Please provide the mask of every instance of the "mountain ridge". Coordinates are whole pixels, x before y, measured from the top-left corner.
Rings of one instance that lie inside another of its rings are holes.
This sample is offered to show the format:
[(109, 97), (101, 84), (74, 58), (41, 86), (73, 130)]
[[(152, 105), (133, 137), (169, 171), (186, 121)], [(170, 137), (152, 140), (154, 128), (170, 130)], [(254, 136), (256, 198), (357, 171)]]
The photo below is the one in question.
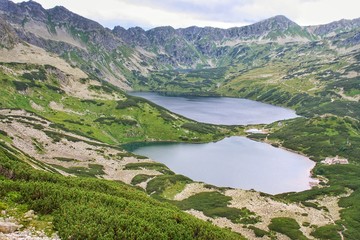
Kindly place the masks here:
[[(33, 1), (16, 4), (8, 0), (0, 0), (0, 13), (13, 28), (19, 39), (59, 55), (71, 64), (79, 67), (84, 71), (125, 89), (131, 89), (138, 78), (148, 78), (154, 71), (176, 69), (188, 69), (222, 67), (229, 64), (229, 54), (233, 53), (236, 47), (243, 44), (257, 44), (262, 45), (270, 43), (282, 44), (293, 43), (304, 44), (326, 38), (331, 41), (337, 41), (315, 33), (325, 31), (320, 29), (338, 29), (339, 23), (333, 22), (330, 28), (325, 26), (314, 28), (300, 26), (281, 14), (247, 26), (225, 29), (209, 27), (192, 27), (175, 29), (169, 26), (155, 28), (147, 30), (137, 27), (126, 29), (120, 26), (116, 26), (111, 30), (92, 20), (83, 17), (60, 6), (49, 9), (45, 9), (39, 4)], [(355, 34), (343, 37), (342, 45), (351, 45), (357, 44), (358, 38)], [(357, 25), (350, 25), (349, 29)]]

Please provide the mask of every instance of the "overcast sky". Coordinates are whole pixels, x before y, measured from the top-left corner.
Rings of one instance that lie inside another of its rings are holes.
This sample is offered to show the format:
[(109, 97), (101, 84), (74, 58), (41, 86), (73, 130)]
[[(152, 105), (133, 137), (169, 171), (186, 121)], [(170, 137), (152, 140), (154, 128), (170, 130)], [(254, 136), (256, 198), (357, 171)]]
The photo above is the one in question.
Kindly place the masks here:
[[(159, 26), (172, 26), (176, 28), (192, 26), (209, 26), (225, 28), (247, 25), (276, 15), (284, 15), (302, 26), (328, 23), (332, 21), (343, 19), (351, 19), (360, 17), (360, 0), (36, 0), (45, 8), (51, 8), (58, 5), (63, 6), (72, 11), (83, 16), (94, 20), (111, 29), (117, 25), (127, 28), (137, 26), (147, 29)], [(23, 2), (20, 0), (14, 0), (14, 2)]]

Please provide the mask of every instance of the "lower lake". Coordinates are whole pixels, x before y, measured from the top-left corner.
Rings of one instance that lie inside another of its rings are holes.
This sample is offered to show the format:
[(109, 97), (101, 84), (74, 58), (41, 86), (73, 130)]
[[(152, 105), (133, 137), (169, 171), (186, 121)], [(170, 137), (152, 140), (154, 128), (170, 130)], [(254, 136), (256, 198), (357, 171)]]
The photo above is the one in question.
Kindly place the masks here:
[(293, 110), (259, 102), (240, 98), (216, 97), (179, 97), (165, 96), (152, 92), (129, 92), (130, 95), (141, 97), (151, 101), (173, 112), (194, 120), (201, 122), (214, 124), (231, 125), (266, 124), (281, 120), (299, 117)]
[(310, 188), (310, 182), (314, 181), (310, 176), (310, 171), (316, 164), (306, 157), (298, 154), (274, 147), (268, 144), (258, 142), (242, 137), (230, 137), (221, 141), (202, 144), (172, 143), (155, 143), (139, 145), (135, 148), (132, 146), (128, 149), (137, 154), (146, 156), (156, 161), (163, 163), (176, 173), (184, 175), (194, 180), (203, 182), (221, 187), (228, 187), (246, 189), (252, 189), (271, 194), (275, 194), (294, 191), (302, 191)]

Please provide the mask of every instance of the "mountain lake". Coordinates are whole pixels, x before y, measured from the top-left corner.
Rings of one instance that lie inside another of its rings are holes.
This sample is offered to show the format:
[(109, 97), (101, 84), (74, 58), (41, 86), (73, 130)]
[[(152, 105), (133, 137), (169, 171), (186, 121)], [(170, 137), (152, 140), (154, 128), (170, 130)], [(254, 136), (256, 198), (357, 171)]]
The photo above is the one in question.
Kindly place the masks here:
[(194, 120), (201, 122), (214, 124), (231, 125), (266, 124), (281, 120), (299, 117), (294, 110), (263, 103), (251, 100), (238, 98), (218, 97), (176, 97), (160, 95), (160, 94), (152, 92), (129, 92), (130, 95), (144, 98), (173, 112)]
[[(315, 162), (304, 156), (275, 147), (268, 144), (254, 141), (244, 137), (229, 137), (217, 142), (196, 144), (182, 143), (139, 143), (127, 145), (126, 149), (136, 154), (146, 156), (156, 161), (163, 163), (176, 173), (184, 175), (194, 180), (222, 187), (228, 187), (246, 189), (252, 189), (266, 193), (273, 194), (302, 191), (310, 188), (310, 183), (316, 181), (310, 177), (311, 169), (315, 166)], [(166, 97), (155, 93), (135, 92), (130, 95), (142, 97), (183, 116), (202, 122), (233, 125), (264, 123), (268, 123), (279, 120), (299, 117), (291, 110), (249, 100), (232, 98), (212, 97)]]

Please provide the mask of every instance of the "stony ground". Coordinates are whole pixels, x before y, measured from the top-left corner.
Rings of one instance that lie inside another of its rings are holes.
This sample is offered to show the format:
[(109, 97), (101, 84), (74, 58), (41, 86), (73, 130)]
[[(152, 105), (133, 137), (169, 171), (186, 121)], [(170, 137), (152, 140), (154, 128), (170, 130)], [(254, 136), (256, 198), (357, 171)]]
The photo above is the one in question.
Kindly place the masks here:
[[(295, 219), (301, 226), (301, 231), (310, 239), (314, 238), (309, 234), (313, 231), (311, 225), (322, 226), (333, 223), (341, 218), (339, 212), (341, 209), (338, 205), (339, 198), (351, 195), (350, 190), (346, 195), (340, 196), (327, 196), (319, 198), (313, 201), (321, 207), (326, 207), (329, 211), (320, 210), (313, 208), (304, 206), (298, 203), (288, 203), (274, 200), (269, 196), (265, 196), (258, 192), (238, 189), (230, 189), (222, 192), (227, 196), (232, 198), (229, 207), (232, 207), (240, 209), (245, 207), (261, 218), (259, 223), (254, 224), (255, 227), (268, 231), (268, 226), (272, 218), (281, 217), (289, 217)], [(195, 210), (189, 210), (187, 212), (201, 219), (210, 221), (219, 226), (231, 228), (232, 230), (240, 233), (250, 239), (256, 238), (253, 231), (247, 228), (244, 228), (244, 224), (236, 224), (225, 218), (212, 218), (205, 216), (202, 212)], [(203, 183), (193, 183), (186, 185), (183, 191), (178, 194), (174, 197), (174, 200), (183, 200), (200, 192), (209, 191), (220, 191), (216, 189), (205, 188)], [(289, 239), (285, 235), (277, 234), (278, 239)], [(310, 223), (311, 226), (304, 226), (303, 223)], [(268, 237), (264, 237), (263, 239), (268, 239)]]
[[(38, 217), (32, 209), (24, 213), (19, 215), (18, 210), (15, 208), (9, 211), (5, 210), (1, 210), (0, 225), (0, 240), (58, 240), (60, 239), (55, 232), (49, 233), (45, 233), (44, 229), (38, 229), (35, 223), (39, 223)], [(44, 222), (49, 228), (53, 227), (51, 222)]]
[(53, 54), (48, 53), (44, 49), (31, 45), (17, 44), (16, 47), (9, 50), (4, 48), (0, 49), (0, 62), (10, 62), (27, 63), (31, 63), (41, 65), (49, 64), (50, 65), (55, 66), (62, 71), (72, 76), (76, 79), (87, 78), (88, 76), (83, 71), (78, 68), (75, 68), (71, 66), (64, 60)]
[[(78, 167), (89, 168), (89, 164), (103, 165), (104, 174), (97, 176), (105, 179), (122, 181), (126, 183), (130, 183), (133, 177), (139, 174), (156, 175), (162, 174), (159, 171), (145, 169), (139, 170), (124, 170), (125, 166), (129, 163), (144, 162), (152, 162), (148, 159), (140, 159), (130, 156), (125, 156), (127, 153), (118, 149), (100, 143), (90, 139), (50, 127), (50, 122), (49, 122), (34, 115), (21, 110), (8, 110), (2, 109), (0, 114), (4, 119), (0, 119), (0, 129), (6, 132), (12, 140), (12, 145), (26, 154), (52, 168), (59, 166), (66, 168)], [(55, 141), (43, 131), (47, 131), (64, 134), (78, 140), (75, 142), (63, 138), (59, 141)], [(62, 167), (56, 170), (65, 175), (72, 175), (62, 170)], [(36, 129), (33, 124), (39, 124), (45, 129)], [(34, 118), (34, 120), (30, 120), (22, 116)], [(37, 165), (31, 164), (35, 167)]]

